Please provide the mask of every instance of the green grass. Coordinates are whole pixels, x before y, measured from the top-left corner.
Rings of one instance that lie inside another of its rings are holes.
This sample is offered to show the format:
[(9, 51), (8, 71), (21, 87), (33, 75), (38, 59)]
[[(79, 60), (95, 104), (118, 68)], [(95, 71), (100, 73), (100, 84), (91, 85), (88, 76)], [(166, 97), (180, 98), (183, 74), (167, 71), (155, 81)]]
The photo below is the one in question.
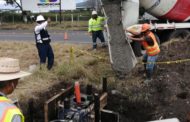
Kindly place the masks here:
[[(2, 56), (16, 58), (20, 60), (20, 65), (22, 70), (26, 71), (28, 70), (30, 65), (37, 65), (36, 69), (31, 76), (25, 78), (21, 81), (20, 82), (18, 88), (14, 93), (18, 96), (22, 96), (26, 93), (31, 94), (45, 91), (52, 87), (54, 84), (58, 84), (61, 82), (69, 82), (80, 81), (81, 83), (88, 84), (86, 83), (95, 84), (101, 84), (100, 79), (105, 76), (114, 76), (111, 67), (109, 60), (100, 60), (95, 57), (91, 56), (96, 55), (103, 56), (107, 59), (109, 59), (107, 50), (97, 50), (97, 52), (89, 51), (87, 51), (91, 46), (92, 45), (75, 45), (60, 43), (52, 43), (52, 46), (54, 51), (55, 59), (55, 63), (52, 70), (48, 71), (44, 65), (41, 70), (39, 64), (39, 59), (36, 47), (34, 43), (26, 42), (10, 42), (6, 41), (4, 42), (0, 42), (0, 55)], [(73, 56), (73, 62), (70, 63), (70, 49), (71, 45), (75, 50)], [(77, 51), (78, 49), (86, 51), (91, 54), (93, 55), (82, 54), (82, 53)]]
[[(48, 29), (51, 30), (87, 30), (88, 26), (88, 22), (86, 21), (78, 21), (80, 22), (76, 21), (73, 22), (69, 21), (62, 21), (61, 25), (59, 22), (49, 22)], [(37, 23), (27, 23), (29, 24), (21, 23), (17, 23), (13, 24), (7, 23), (2, 23), (4, 24), (0, 25), (1, 29), (6, 29), (4, 30), (10, 29), (8, 30), (12, 29), (15, 30), (13, 29), (18, 30), (33, 30), (36, 24)]]

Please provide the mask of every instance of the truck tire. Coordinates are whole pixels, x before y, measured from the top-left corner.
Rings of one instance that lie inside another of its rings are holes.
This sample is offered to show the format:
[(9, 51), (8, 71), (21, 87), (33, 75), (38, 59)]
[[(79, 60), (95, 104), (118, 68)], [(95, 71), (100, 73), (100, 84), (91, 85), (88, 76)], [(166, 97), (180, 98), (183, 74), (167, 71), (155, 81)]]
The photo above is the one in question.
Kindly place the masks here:
[(189, 30), (185, 29), (178, 29), (180, 30), (176, 30), (172, 32), (169, 38), (169, 39), (180, 38), (184, 39), (190, 34)]

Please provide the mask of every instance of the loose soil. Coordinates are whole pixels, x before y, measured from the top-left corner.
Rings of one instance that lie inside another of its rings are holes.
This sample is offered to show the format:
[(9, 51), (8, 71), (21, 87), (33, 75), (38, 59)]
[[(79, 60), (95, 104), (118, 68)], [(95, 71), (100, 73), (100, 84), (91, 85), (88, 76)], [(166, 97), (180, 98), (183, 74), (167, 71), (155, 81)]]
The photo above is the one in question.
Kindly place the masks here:
[[(181, 122), (188, 122), (190, 102), (190, 97), (189, 93), (190, 87), (189, 83), (190, 81), (190, 61), (179, 63), (181, 62), (169, 64), (171, 63), (159, 64), (157, 65), (157, 69), (154, 75), (153, 81), (147, 85), (142, 83), (144, 78), (143, 77), (143, 65), (137, 65), (137, 66), (127, 79), (127, 80), (120, 83), (119, 88), (124, 90), (120, 90), (120, 95), (122, 96), (115, 95), (116, 101), (118, 100), (121, 102), (115, 102), (115, 105), (112, 105), (112, 109), (117, 110), (119, 109), (126, 119), (122, 120), (123, 122), (127, 120), (127, 122), (139, 122), (151, 120), (156, 120), (160, 119), (177, 117)], [(182, 60), (190, 58), (190, 46), (189, 48), (190, 40), (188, 39), (174, 39), (166, 43), (161, 45), (161, 51), (158, 61), (162, 62), (167, 61)]]

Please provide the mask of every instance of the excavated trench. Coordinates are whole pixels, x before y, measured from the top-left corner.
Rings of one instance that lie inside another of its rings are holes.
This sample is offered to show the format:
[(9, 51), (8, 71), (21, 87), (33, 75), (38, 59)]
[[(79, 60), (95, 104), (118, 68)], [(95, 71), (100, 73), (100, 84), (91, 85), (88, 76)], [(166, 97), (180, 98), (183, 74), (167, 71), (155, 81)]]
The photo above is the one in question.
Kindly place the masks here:
[[(136, 101), (135, 102), (129, 101), (128, 97), (123, 94), (111, 94), (111, 89), (109, 89), (108, 92), (108, 103), (106, 107), (105, 108), (113, 111), (119, 113), (120, 122), (140, 122), (148, 120), (151, 120), (151, 114), (154, 109), (154, 107), (150, 104), (147, 102), (142, 100)], [(44, 122), (44, 103), (53, 96), (60, 92), (63, 88), (65, 89), (72, 85), (73, 84), (68, 84), (64, 82), (61, 83), (56, 85), (55, 85), (47, 91), (43, 93), (39, 93), (35, 98), (36, 99), (31, 99), (26, 103), (22, 103), (21, 101), (20, 105), (22, 105), (21, 108), (23, 110), (27, 122)], [(83, 84), (81, 87), (81, 92), (85, 92), (85, 88)], [(93, 92), (101, 92), (101, 90), (96, 90), (98, 89), (93, 88)], [(112, 122), (112, 120), (109, 121)]]
[(120, 116), (120, 122), (146, 122), (144, 121), (152, 120), (152, 114), (155, 109), (151, 104), (146, 101), (142, 100), (136, 101), (130, 101), (128, 97), (124, 95), (109, 95), (108, 100), (109, 101), (107, 107), (109, 109), (118, 112)]
[(35, 97), (36, 98), (33, 98), (29, 99), (27, 103), (22, 103), (22, 100), (20, 104), (21, 106), (22, 104), (21, 109), (22, 109), (25, 116), (27, 122), (44, 122), (44, 105), (46, 101), (61, 91), (61, 89), (65, 89), (69, 87), (70, 86), (72, 85), (64, 82), (59, 83), (61, 84), (56, 84), (43, 93), (37, 93)]

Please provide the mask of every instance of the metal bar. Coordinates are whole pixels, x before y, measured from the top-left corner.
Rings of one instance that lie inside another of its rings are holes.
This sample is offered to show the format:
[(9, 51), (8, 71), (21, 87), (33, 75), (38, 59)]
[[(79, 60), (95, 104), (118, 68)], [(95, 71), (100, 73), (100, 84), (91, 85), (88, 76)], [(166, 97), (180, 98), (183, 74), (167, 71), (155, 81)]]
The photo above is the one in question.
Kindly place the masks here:
[(99, 94), (97, 93), (94, 94), (94, 99), (95, 103), (94, 104), (95, 118), (95, 122), (99, 122), (100, 118), (100, 101)]
[(152, 29), (164, 30), (169, 29), (185, 29), (190, 28), (190, 23), (162, 23), (158, 24), (152, 24)]
[(92, 85), (88, 84), (86, 88), (86, 94), (88, 95), (92, 95)]
[(60, 12), (60, 25), (61, 23), (62, 19), (62, 15), (61, 11), (62, 12), (61, 8), (62, 10), (61, 5), (62, 4), (61, 0), (58, 2), (60, 2), (59, 5), (60, 3), (59, 10), (60, 8), (59, 14)]
[(30, 99), (28, 103), (29, 105), (29, 121), (32, 122), (33, 122), (33, 118), (34, 110), (33, 103), (33, 99)]
[(103, 92), (107, 92), (107, 78), (105, 77), (102, 78), (103, 82), (103, 85), (102, 86)]
[(161, 30), (174, 29), (186, 29), (190, 28), (190, 23), (176, 23), (172, 22), (174, 23), (164, 23), (156, 24), (158, 23), (152, 24), (151, 25), (151, 29), (153, 30), (154, 29)]
[[(150, 30), (168, 30), (183, 29), (189, 29), (190, 27), (190, 23), (158, 23), (160, 24), (154, 23), (155, 24), (150, 23), (150, 27), (151, 25)], [(142, 24), (137, 24), (133, 25), (127, 28), (127, 30), (131, 30), (129, 29), (135, 27), (137, 28), (141, 28)]]
[[(107, 104), (107, 98), (108, 94), (107, 93), (103, 93), (100, 98), (100, 110), (102, 110)], [(89, 110), (87, 111), (92, 111), (94, 108), (94, 103), (92, 104), (87, 108)]]

